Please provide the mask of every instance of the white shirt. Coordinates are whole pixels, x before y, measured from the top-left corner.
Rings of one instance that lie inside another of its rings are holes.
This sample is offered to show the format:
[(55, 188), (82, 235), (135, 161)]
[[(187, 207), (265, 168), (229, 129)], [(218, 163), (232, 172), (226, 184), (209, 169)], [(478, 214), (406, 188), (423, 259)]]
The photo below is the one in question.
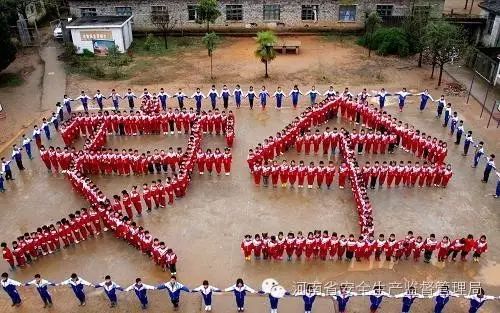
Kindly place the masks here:
[(37, 287), (38, 288), (44, 287), (50, 285), (54, 284), (53, 283), (44, 279), (41, 279), (38, 283), (35, 278), (35, 280), (30, 281), (25, 284), (28, 285), (33, 285)]
[(148, 290), (154, 290), (157, 288), (155, 287), (150, 285), (144, 284), (136, 285), (138, 284), (133, 284), (125, 289), (125, 291), (129, 291), (133, 290), (140, 291), (145, 289)]
[(205, 295), (207, 295), (211, 293), (216, 291), (220, 291), (220, 289), (212, 286), (210, 285), (206, 288), (202, 285), (198, 287), (193, 289), (192, 291), (198, 291)]
[(256, 291), (248, 286), (244, 284), (242, 287), (237, 287), (239, 286), (234, 285), (225, 289), (224, 291), (228, 292), (233, 291), (239, 291), (237, 292), (247, 291), (251, 293), (256, 293)]
[(89, 286), (93, 285), (92, 284), (86, 281), (79, 277), (78, 277), (76, 281), (72, 281), (74, 280), (70, 278), (66, 280), (59, 283), (58, 285), (68, 285), (77, 286), (81, 284), (84, 285)]
[(118, 288), (122, 288), (119, 285), (112, 281), (111, 280), (111, 284), (107, 285), (106, 282), (99, 283), (97, 286), (105, 288), (103, 289), (107, 291), (109, 291), (108, 292), (112, 290)]
[(21, 286), (22, 284), (20, 282), (13, 280), (9, 278), (8, 277), (6, 281), (1, 280), (3, 281), (1, 281), (1, 286), (4, 287), (4, 288), (10, 286), (8, 285)]

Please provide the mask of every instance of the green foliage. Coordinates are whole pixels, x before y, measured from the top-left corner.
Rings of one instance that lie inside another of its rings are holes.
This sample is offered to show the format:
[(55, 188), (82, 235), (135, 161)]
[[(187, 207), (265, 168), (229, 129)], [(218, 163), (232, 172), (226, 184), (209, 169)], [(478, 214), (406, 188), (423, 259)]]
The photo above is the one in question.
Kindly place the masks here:
[(198, 12), (198, 18), (197, 22), (201, 24), (202, 23), (206, 23), (207, 27), (207, 34), (209, 31), (209, 24), (215, 22), (217, 18), (222, 14), (219, 10), (219, 5), (218, 0), (200, 0), (198, 3), (197, 14)]
[(7, 87), (15, 87), (21, 85), (24, 81), (22, 77), (19, 73), (0, 73), (0, 88)]
[(410, 53), (410, 45), (408, 41), (407, 37), (405, 33), (401, 28), (395, 27), (389, 28), (380, 28), (375, 31), (371, 40), (367, 40), (366, 35), (358, 39), (357, 43), (361, 45), (366, 46), (371, 50), (375, 50), (378, 54), (383, 55), (397, 55), (401, 57), (407, 57)]
[(219, 39), (215, 32), (211, 32), (211, 33), (204, 34), (206, 35), (202, 38), (203, 45), (204, 44), (207, 49), (210, 56), (211, 56), (213, 52), (217, 47), (219, 40)]
[(144, 50), (152, 52), (159, 52), (161, 49), (161, 45), (157, 39), (153, 34), (148, 34), (143, 44)]
[(131, 61), (131, 57), (127, 56), (129, 55), (123, 54), (121, 53), (116, 45), (114, 45), (109, 49), (108, 50), (108, 55), (106, 56), (106, 60), (109, 66), (114, 67), (120, 67), (129, 65)]
[(276, 53), (272, 46), (274, 44), (279, 40), (273, 31), (261, 31), (257, 33), (256, 42), (258, 46), (255, 52), (256, 57), (260, 59), (263, 62), (269, 62), (276, 58)]
[(410, 48), (410, 53), (419, 53), (423, 50), (424, 46), (423, 40), (425, 29), (429, 21), (428, 14), (417, 13), (407, 17), (404, 21), (402, 27), (406, 34), (408, 42), (411, 43)]
[(17, 50), (10, 37), (10, 33), (6, 18), (0, 13), (0, 72), (4, 69), (11, 63), (15, 60)]
[(94, 53), (91, 51), (87, 49), (84, 49), (82, 55), (83, 57), (90, 58), (94, 57)]
[(375, 30), (379, 27), (382, 22), (382, 20), (378, 13), (375, 11), (373, 11), (369, 13), (368, 16), (365, 21), (365, 30), (366, 28), (365, 34), (374, 33)]

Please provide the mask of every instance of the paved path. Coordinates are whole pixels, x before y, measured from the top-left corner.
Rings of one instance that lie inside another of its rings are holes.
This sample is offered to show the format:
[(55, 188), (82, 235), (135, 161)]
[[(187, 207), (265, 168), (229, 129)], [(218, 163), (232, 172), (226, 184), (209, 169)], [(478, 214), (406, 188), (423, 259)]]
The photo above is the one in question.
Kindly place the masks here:
[[(474, 81), (471, 93), (471, 96), (475, 98), (480, 104), (485, 103), (485, 109), (482, 117), (485, 121), (487, 123), (491, 111), (496, 100), (500, 100), (500, 88), (498, 85), (491, 88), (487, 93), (488, 85), (480, 76), (476, 75)], [(469, 89), (470, 87), (473, 75), (473, 71), (467, 67), (454, 65), (445, 66), (445, 71), (453, 78), (464, 85)], [(491, 126), (495, 127), (500, 121), (500, 112), (496, 107), (493, 111), (493, 116), (490, 127)]]
[(64, 63), (57, 58), (62, 52), (62, 48), (56, 42), (49, 42), (49, 44), (41, 49), (40, 54), (41, 57), (45, 63), (45, 69), (43, 79), (41, 105), (42, 109), (52, 109), (57, 101), (60, 101), (65, 92), (66, 86), (66, 74), (64, 68)]

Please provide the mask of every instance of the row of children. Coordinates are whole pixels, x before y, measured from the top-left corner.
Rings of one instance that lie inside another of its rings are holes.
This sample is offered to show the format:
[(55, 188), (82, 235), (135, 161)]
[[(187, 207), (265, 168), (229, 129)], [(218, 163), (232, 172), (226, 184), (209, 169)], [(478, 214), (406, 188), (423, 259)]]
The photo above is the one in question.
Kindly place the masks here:
[(317, 290), (313, 284), (306, 284), (304, 290), (298, 290), (290, 293), (273, 279), (266, 279), (262, 284), (261, 290), (257, 291), (244, 283), (243, 279), (238, 278), (235, 284), (224, 289), (217, 288), (209, 284), (208, 280), (204, 280), (199, 287), (191, 289), (178, 282), (176, 276), (172, 275), (169, 281), (156, 286), (144, 284), (140, 278), (136, 279), (134, 283), (125, 289), (111, 279), (111, 275), (106, 275), (102, 283), (91, 283), (81, 278), (75, 273), (71, 274), (70, 278), (59, 283), (55, 283), (42, 278), (40, 274), (35, 274), (34, 280), (24, 283), (11, 279), (7, 273), (2, 273), (0, 282), (4, 290), (9, 296), (12, 301), (12, 306), (21, 306), (22, 300), (17, 288), (21, 286), (35, 286), (45, 307), (52, 307), (53, 300), (48, 288), (52, 287), (69, 285), (81, 306), (86, 306), (86, 298), (85, 287), (103, 288), (111, 307), (116, 307), (118, 302), (117, 291), (134, 291), (140, 303), (142, 309), (146, 309), (149, 305), (148, 290), (166, 290), (175, 311), (179, 309), (181, 292), (192, 293), (200, 293), (204, 306), (204, 310), (208, 312), (212, 311), (213, 299), (213, 294), (226, 292), (234, 295), (238, 313), (245, 311), (245, 299), (248, 294), (268, 295), (271, 313), (278, 313), (279, 300), (285, 297), (299, 297), (303, 299), (305, 313), (311, 313), (317, 297), (329, 297), (338, 304), (338, 313), (345, 313), (351, 297), (367, 296), (370, 300), (370, 313), (376, 313), (381, 306), (384, 298), (397, 298), (402, 299), (402, 313), (409, 313), (415, 300), (427, 298), (435, 300), (434, 313), (442, 313), (451, 297), (463, 297), (470, 300), (469, 313), (477, 313), (486, 301), (500, 299), (500, 297), (485, 295), (483, 288), (478, 288), (476, 294), (463, 295), (451, 291), (448, 285), (444, 284), (435, 292), (430, 295), (419, 294), (413, 286), (409, 287), (405, 292), (393, 295), (385, 291), (381, 283), (374, 285), (373, 289), (358, 293), (353, 291), (348, 285), (342, 284), (339, 289), (326, 293)]
[[(339, 188), (344, 189), (347, 176), (347, 166), (344, 161), (337, 168), (333, 160), (330, 160), (326, 166), (324, 161), (319, 161), (318, 166), (312, 161), (307, 167), (303, 160), (300, 160), (298, 166), (295, 160), (288, 161), (284, 159), (280, 165), (276, 159), (271, 163), (266, 160), (262, 166), (257, 164), (253, 168), (252, 173), (255, 185), (259, 186), (262, 179), (264, 188), (270, 185), (277, 187), (279, 183), (283, 188), (289, 185), (292, 189), (297, 181), (298, 188), (303, 188), (306, 182), (309, 189), (312, 189), (315, 182), (320, 190), (325, 183), (327, 190), (331, 188), (337, 170), (339, 175), (338, 182)], [(361, 168), (358, 167), (358, 174), (362, 176), (365, 187), (369, 185), (371, 189), (375, 189), (377, 182), (380, 189), (384, 184), (390, 189), (394, 181), (394, 186), (398, 187), (402, 182), (402, 186), (411, 187), (415, 186), (418, 182), (419, 187), (427, 186), (446, 187), (453, 174), (450, 164), (437, 166), (433, 162), (430, 166), (425, 160), (421, 167), (418, 161), (413, 165), (409, 160), (405, 165), (404, 161), (400, 161), (399, 164), (395, 161), (383, 161), (381, 165), (379, 161), (375, 161), (372, 167), (369, 161)]]
[(487, 251), (488, 247), (485, 234), (475, 241), (472, 234), (451, 241), (448, 236), (443, 236), (442, 241), (437, 241), (434, 233), (426, 238), (415, 236), (411, 230), (403, 239), (397, 240), (395, 234), (391, 234), (387, 239), (383, 233), (376, 240), (373, 234), (356, 237), (352, 234), (348, 236), (334, 232), (330, 235), (328, 231), (315, 230), (308, 232), (306, 237), (300, 230), (295, 236), (294, 232), (290, 232), (285, 236), (283, 232), (279, 232), (277, 236), (266, 233), (245, 236), (240, 246), (246, 261), (250, 261), (252, 254), (258, 261), (261, 257), (265, 260), (282, 260), (285, 253), (288, 261), (291, 261), (294, 255), (299, 261), (304, 254), (306, 260), (316, 259), (325, 260), (342, 260), (345, 255), (346, 262), (354, 259), (358, 262), (369, 259), (373, 256), (375, 261), (380, 261), (384, 255), (386, 261), (398, 261), (402, 259), (408, 260), (411, 256), (416, 263), (423, 254), (425, 263), (429, 263), (435, 250), (437, 254), (437, 262), (446, 262), (451, 255), (451, 261), (455, 262), (459, 253), (461, 261), (465, 261), (470, 252), (473, 252), (472, 257), (473, 261), (478, 262), (482, 254)]

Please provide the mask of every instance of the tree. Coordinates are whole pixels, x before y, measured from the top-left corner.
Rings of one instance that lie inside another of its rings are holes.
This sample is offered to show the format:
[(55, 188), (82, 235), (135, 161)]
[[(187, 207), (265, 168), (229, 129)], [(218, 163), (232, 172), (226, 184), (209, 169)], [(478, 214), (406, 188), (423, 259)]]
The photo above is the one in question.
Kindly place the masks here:
[(440, 19), (439, 21), (431, 22), (425, 28), (423, 41), (431, 56), (433, 65), (433, 73), (435, 65), (439, 65), (439, 70), (438, 86), (441, 86), (443, 68), (445, 64), (457, 60), (466, 47), (463, 31), (458, 27)]
[(209, 33), (210, 31), (210, 23), (214, 23), (221, 14), (219, 10), (219, 5), (218, 0), (200, 0), (197, 7), (197, 22), (201, 24), (206, 22), (206, 32)]
[(411, 47), (412, 49), (411, 53), (419, 53), (418, 67), (422, 67), (424, 44), (423, 40), (424, 36), (424, 32), (428, 23), (429, 19), (427, 13), (422, 11), (418, 11), (413, 13), (408, 17), (405, 20), (403, 24), (403, 28), (405, 31), (408, 38), (408, 42), (412, 43)]
[(368, 47), (369, 57), (371, 56), (371, 51), (373, 35), (375, 31), (380, 25), (382, 21), (381, 17), (380, 17), (376, 11), (371, 11), (368, 15), (365, 21), (365, 35), (366, 43)]
[(168, 43), (167, 39), (168, 35), (175, 26), (178, 21), (172, 17), (169, 12), (169, 9), (165, 7), (161, 7), (163, 9), (154, 11), (151, 14), (151, 21), (162, 33), (164, 40), (165, 49), (168, 49)]
[(10, 36), (9, 26), (8, 26), (6, 17), (0, 13), (0, 72), (4, 69), (11, 63), (15, 60), (17, 50), (15, 46), (12, 42)]
[(215, 32), (210, 32), (212, 33), (206, 33), (206, 34), (202, 39), (203, 44), (204, 44), (208, 51), (208, 54), (210, 58), (210, 76), (212, 80), (213, 78), (213, 61), (212, 63), (213, 52), (217, 47), (219, 40), (219, 39)]
[(255, 52), (256, 57), (260, 59), (265, 65), (265, 78), (269, 78), (268, 71), (268, 63), (276, 58), (276, 53), (272, 45), (277, 42), (278, 38), (273, 31), (259, 31), (257, 35), (256, 41), (258, 45), (257, 49)]

